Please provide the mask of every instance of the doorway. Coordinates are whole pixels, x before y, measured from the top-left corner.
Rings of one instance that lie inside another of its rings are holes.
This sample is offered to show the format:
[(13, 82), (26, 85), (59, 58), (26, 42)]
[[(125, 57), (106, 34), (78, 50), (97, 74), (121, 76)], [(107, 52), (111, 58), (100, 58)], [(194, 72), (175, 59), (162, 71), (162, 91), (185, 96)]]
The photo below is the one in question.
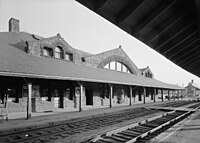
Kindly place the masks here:
[(93, 90), (91, 89), (86, 89), (86, 105), (93, 105)]

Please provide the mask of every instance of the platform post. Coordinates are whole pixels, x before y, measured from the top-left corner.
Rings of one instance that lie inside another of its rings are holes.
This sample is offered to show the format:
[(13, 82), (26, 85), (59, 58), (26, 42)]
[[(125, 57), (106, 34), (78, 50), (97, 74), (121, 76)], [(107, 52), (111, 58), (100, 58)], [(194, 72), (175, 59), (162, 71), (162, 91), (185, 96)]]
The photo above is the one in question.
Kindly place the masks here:
[(170, 90), (168, 90), (168, 99), (170, 102)]
[(112, 102), (113, 92), (113, 85), (111, 84), (109, 84), (110, 88), (110, 94), (109, 99), (110, 97), (110, 108), (112, 108), (112, 104), (113, 100)]
[(32, 88), (32, 83), (28, 83), (28, 91), (27, 104), (27, 121), (30, 117), (31, 119), (31, 102)]
[(154, 104), (156, 101), (156, 88), (154, 88)]
[(161, 89), (161, 95), (162, 103), (164, 101), (163, 94), (163, 89)]
[(144, 87), (143, 86), (144, 90), (144, 95), (143, 102), (145, 105), (146, 101), (145, 102), (146, 95), (146, 88)]
[(132, 86), (129, 86), (130, 96), (130, 104), (129, 104), (131, 107), (132, 103)]
[(178, 90), (178, 101), (180, 97), (180, 90)]
[(79, 112), (83, 111), (82, 110), (82, 103), (83, 89), (83, 84), (80, 84), (80, 91), (79, 104)]

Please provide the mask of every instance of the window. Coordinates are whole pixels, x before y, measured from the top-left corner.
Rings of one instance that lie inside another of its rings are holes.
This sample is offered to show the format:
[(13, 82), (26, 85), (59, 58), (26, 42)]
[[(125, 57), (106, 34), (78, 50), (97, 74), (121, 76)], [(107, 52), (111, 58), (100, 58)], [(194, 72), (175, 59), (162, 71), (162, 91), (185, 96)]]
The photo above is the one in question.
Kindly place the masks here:
[(115, 62), (111, 62), (110, 65), (110, 69), (115, 70)]
[(109, 64), (107, 64), (103, 67), (106, 69), (109, 69)]
[(116, 62), (115, 61), (108, 63), (103, 67), (106, 69), (116, 70), (119, 71), (128, 73), (132, 73), (131, 72), (127, 66), (120, 62)]
[(121, 71), (121, 63), (117, 62), (116, 66), (118, 67), (116, 67), (117, 71)]
[(60, 59), (62, 59), (62, 51), (60, 47), (56, 47), (55, 50), (55, 58)]
[(82, 62), (85, 62), (85, 58), (83, 56), (81, 59)]
[(53, 57), (53, 49), (48, 47), (44, 47), (43, 50), (43, 54), (44, 56)]
[(47, 88), (42, 88), (40, 94), (40, 98), (41, 96), (42, 100), (50, 101), (51, 99), (49, 96), (49, 89)]
[[(69, 53), (66, 52), (65, 56), (65, 60), (69, 61), (73, 61), (73, 54)], [(83, 63), (83, 60), (85, 60), (85, 59), (81, 59)]]
[(122, 71), (124, 72), (128, 71), (127, 70), (126, 66), (122, 65)]

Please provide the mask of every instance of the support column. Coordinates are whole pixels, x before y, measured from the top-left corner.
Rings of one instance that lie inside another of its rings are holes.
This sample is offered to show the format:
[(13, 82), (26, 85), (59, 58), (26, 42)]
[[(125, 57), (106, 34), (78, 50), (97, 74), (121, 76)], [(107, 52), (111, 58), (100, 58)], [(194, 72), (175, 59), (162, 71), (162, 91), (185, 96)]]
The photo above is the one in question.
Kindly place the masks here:
[(184, 92), (182, 88), (181, 93), (181, 99), (185, 98), (184, 97), (183, 94)]
[(177, 97), (179, 101), (179, 99), (180, 91), (178, 89), (177, 91)]
[(162, 103), (164, 101), (163, 94), (163, 89), (161, 89), (161, 95)]
[(31, 102), (32, 88), (32, 83), (28, 83), (28, 91), (27, 104), (27, 121), (30, 117), (31, 119)]
[(143, 102), (145, 105), (146, 101), (145, 102), (146, 95), (146, 88), (144, 87), (143, 86), (144, 90), (144, 95)]
[(154, 88), (154, 104), (156, 101), (156, 88)]
[(132, 90), (132, 96), (134, 97), (133, 100), (134, 104), (135, 103), (136, 93), (136, 89), (135, 91), (136, 87), (135, 86)]
[(170, 90), (168, 90), (168, 99), (170, 102)]
[(130, 107), (132, 104), (132, 86), (129, 86), (130, 96), (129, 94), (130, 98)]
[(109, 84), (110, 88), (110, 94), (109, 99), (110, 97), (110, 108), (112, 108), (112, 104), (113, 100), (112, 102), (113, 92), (113, 85), (111, 84)]
[(83, 89), (83, 84), (79, 83), (80, 89), (79, 103), (79, 112), (83, 111), (82, 110), (82, 103)]

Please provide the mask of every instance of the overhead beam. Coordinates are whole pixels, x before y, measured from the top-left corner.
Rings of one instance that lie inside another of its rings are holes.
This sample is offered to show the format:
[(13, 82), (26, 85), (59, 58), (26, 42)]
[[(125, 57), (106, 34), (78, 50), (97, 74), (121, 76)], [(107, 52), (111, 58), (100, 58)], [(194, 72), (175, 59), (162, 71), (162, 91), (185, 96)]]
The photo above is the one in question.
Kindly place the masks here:
[(192, 22), (185, 27), (176, 33), (172, 36), (171, 36), (157, 47), (153, 48), (156, 50), (159, 49), (167, 43), (176, 37), (180, 35), (181, 37), (182, 35), (180, 34), (187, 34), (186, 30), (187, 32), (188, 28), (190, 30), (191, 27), (193, 27), (194, 22)]
[(118, 24), (122, 23), (125, 19), (131, 15), (139, 6), (139, 5), (143, 3), (144, 0), (133, 0), (126, 5), (128, 6), (124, 6), (126, 7), (120, 11), (116, 19), (117, 23)]
[(163, 54), (166, 54), (170, 51), (174, 49), (174, 47), (178, 46), (180, 44), (189, 38), (196, 34), (198, 34), (198, 31), (196, 31), (194, 32), (181, 40), (181, 41), (178, 42), (171, 47), (164, 51)]
[[(196, 57), (193, 61), (193, 62), (186, 65), (185, 68), (190, 71), (194, 71), (192, 72), (197, 71), (198, 68), (199, 70), (200, 61), (200, 57)], [(198, 72), (198, 74), (199, 74), (199, 73)]]
[(165, 1), (160, 1), (160, 4), (159, 2), (158, 7), (153, 9), (151, 13), (149, 13), (145, 16), (141, 19), (143, 20), (138, 21), (136, 25), (137, 26), (134, 26), (132, 31), (133, 35), (138, 35), (140, 31), (148, 25), (159, 16), (161, 15), (168, 10), (171, 6), (175, 4), (178, 0), (169, 0)]
[(195, 9), (197, 17), (198, 26), (199, 34), (200, 32), (200, 1), (198, 0), (194, 0), (196, 8), (196, 11)]
[[(200, 51), (197, 52), (189, 57), (190, 58), (183, 59), (185, 60), (178, 63), (176, 64), (183, 65), (184, 67), (188, 67), (188, 66), (191, 67), (191, 64), (192, 65), (196, 63), (200, 60), (200, 55), (199, 57)], [(189, 66), (189, 65), (190, 65), (190, 66)]]
[[(170, 53), (168, 57), (170, 58), (168, 59), (174, 59), (176, 56), (176, 59), (178, 59), (182, 57), (188, 53), (190, 52), (188, 49), (192, 49), (190, 48), (200, 44), (200, 39), (197, 39), (187, 45), (183, 47), (179, 48), (178, 47), (176, 52), (174, 52)], [(188, 50), (186, 52), (183, 52), (185, 49), (186, 51), (186, 49)], [(177, 57), (177, 56), (179, 53), (180, 55)], [(183, 53), (181, 54), (182, 51)]]
[(184, 52), (184, 53), (180, 55), (175, 58), (176, 62), (179, 62), (180, 60), (180, 62), (192, 56), (191, 53), (192, 55), (192, 51), (193, 52), (200, 47), (200, 45), (195, 46), (197, 47), (192, 47), (190, 51), (190, 49), (187, 49), (187, 52)]
[(173, 19), (171, 23), (168, 23), (170, 24), (165, 27), (163, 27), (165, 28), (159, 31), (161, 32), (157, 33), (154, 33), (157, 35), (154, 36), (145, 43), (150, 44), (151, 44), (152, 41), (159, 38), (160, 36), (161, 35), (167, 31), (169, 29), (175, 25), (179, 22), (181, 22), (179, 21), (183, 19), (181, 18), (184, 18), (186, 14), (185, 12), (183, 15), (175, 17), (174, 20)]
[(108, 0), (97, 0), (97, 2), (95, 4), (95, 11), (96, 11), (102, 7), (104, 6), (107, 1)]

